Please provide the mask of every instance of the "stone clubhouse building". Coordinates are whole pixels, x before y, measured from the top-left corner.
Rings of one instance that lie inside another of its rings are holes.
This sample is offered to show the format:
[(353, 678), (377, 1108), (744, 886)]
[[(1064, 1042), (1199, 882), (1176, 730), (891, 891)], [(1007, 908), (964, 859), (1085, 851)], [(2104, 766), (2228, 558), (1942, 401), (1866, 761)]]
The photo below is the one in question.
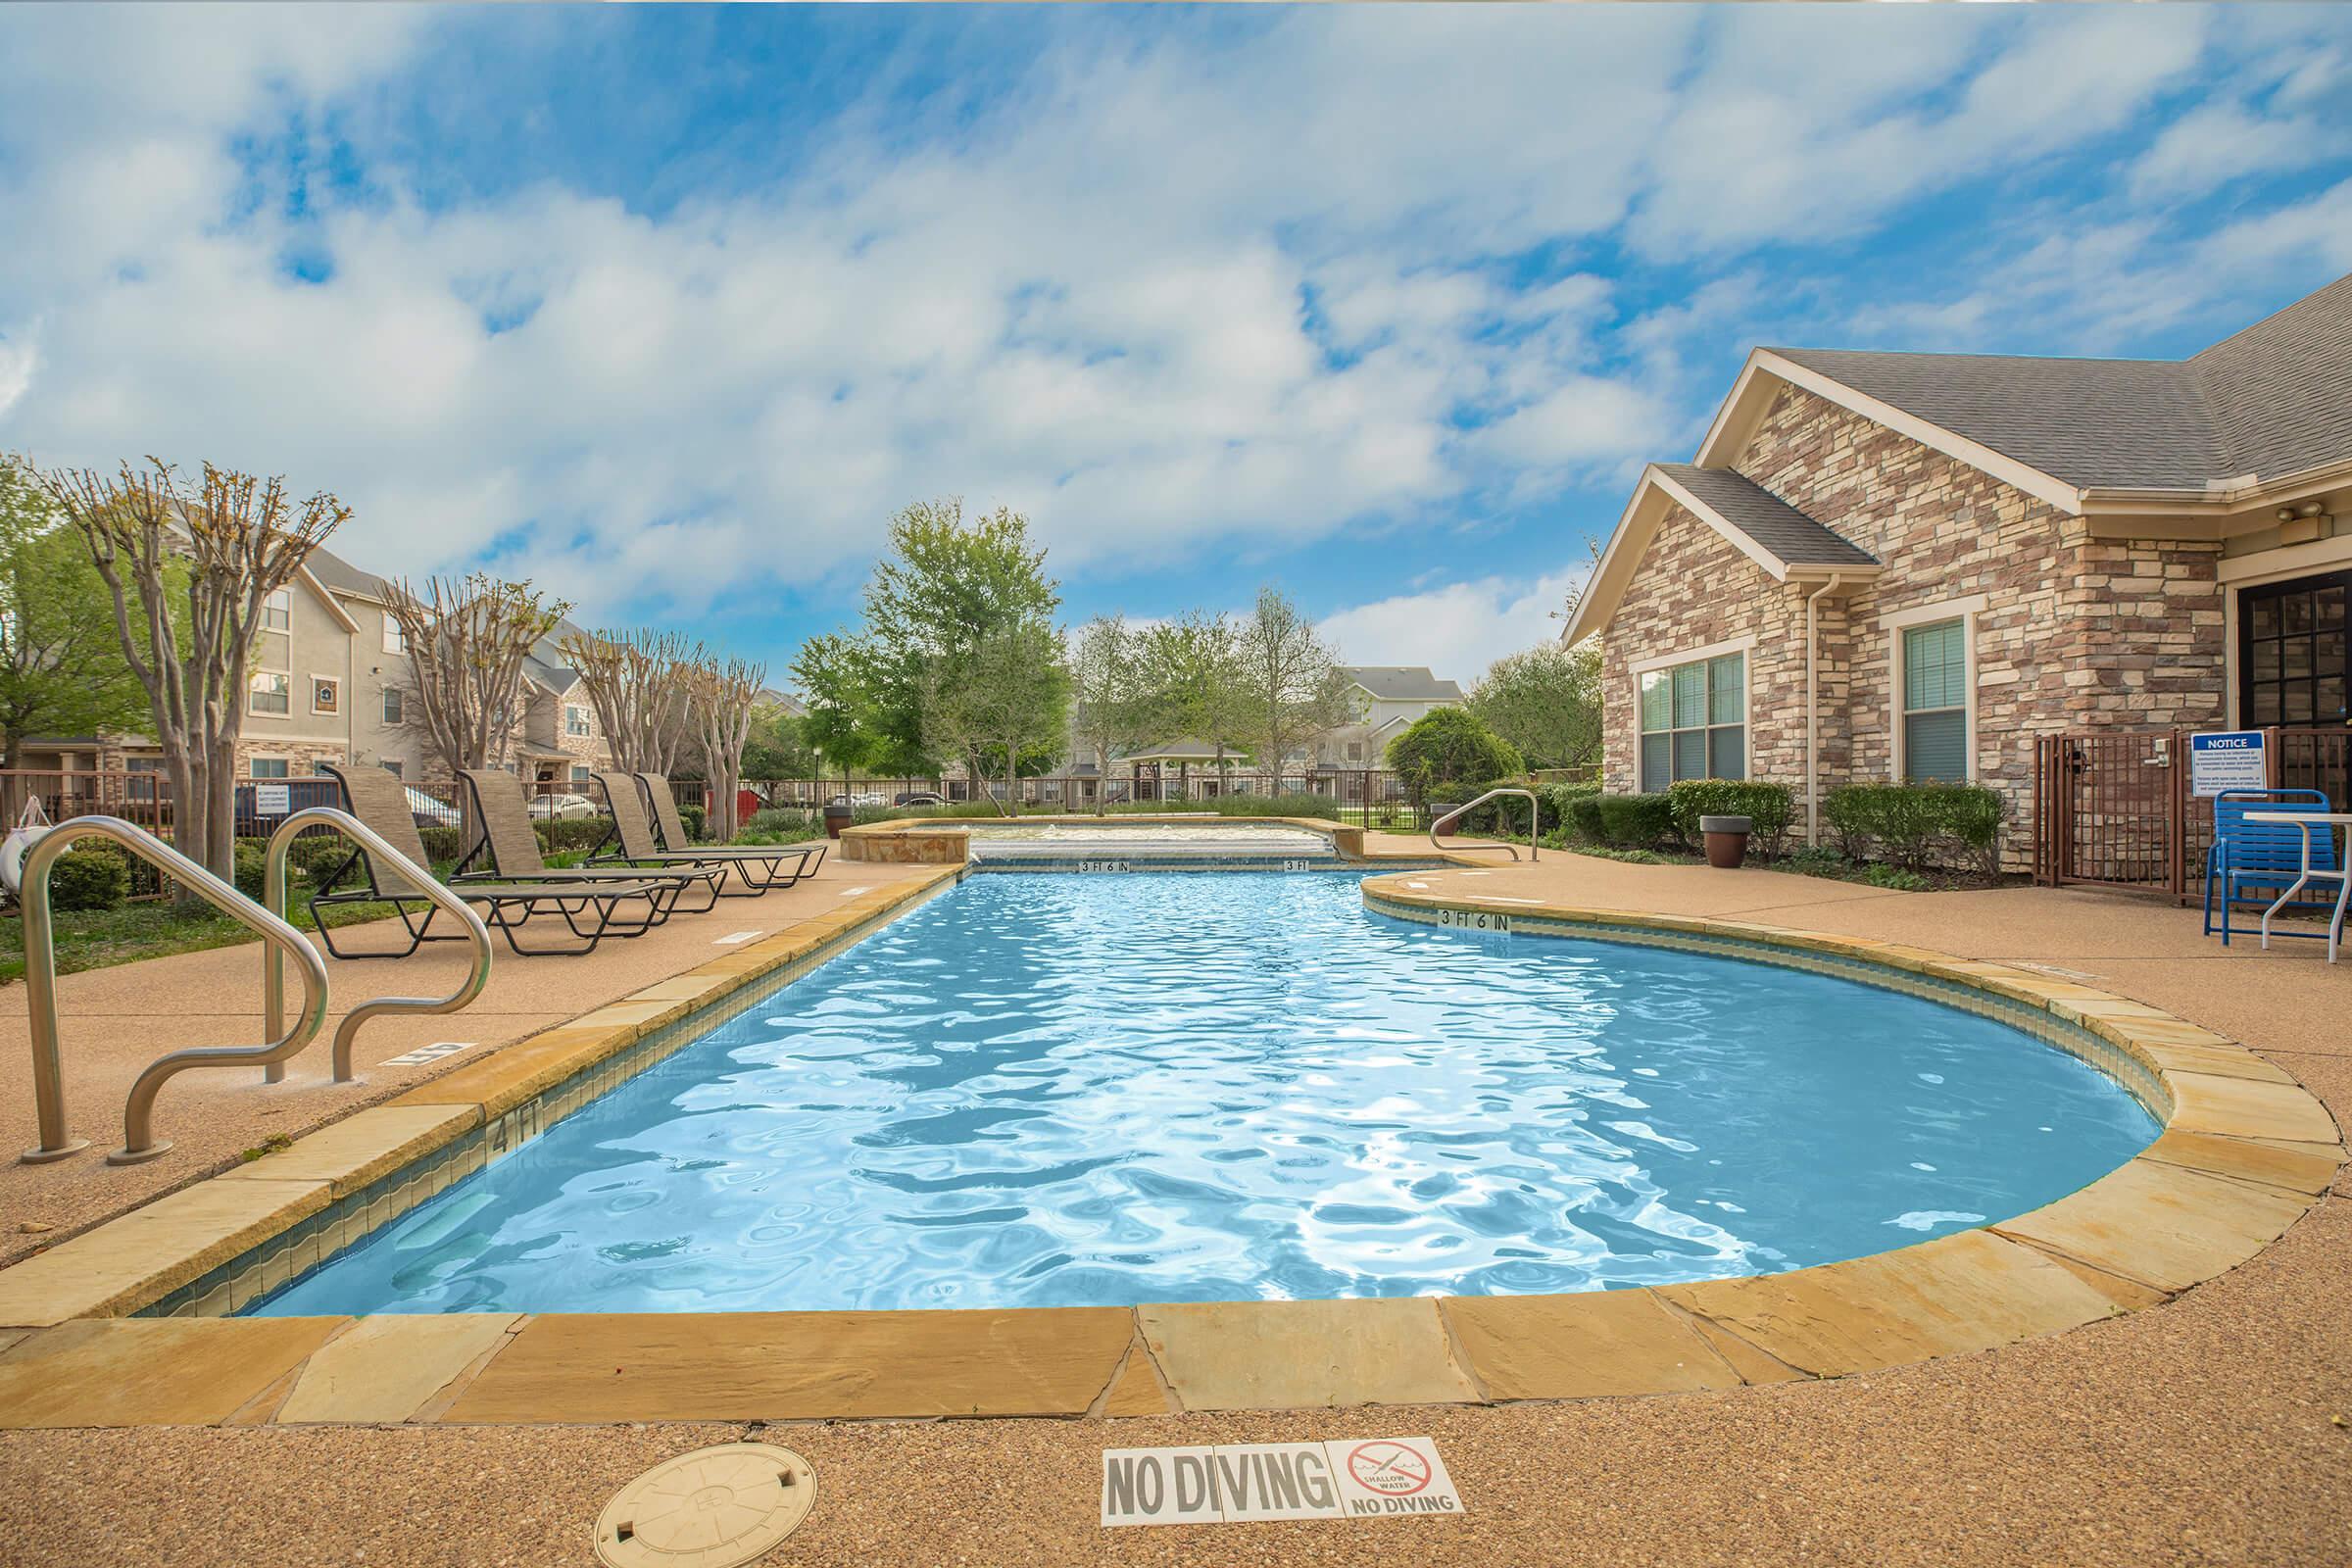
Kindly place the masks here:
[(1651, 465), (1639, 480), (1564, 639), (1602, 638), (1607, 790), (1655, 790), (1689, 777), (1755, 777), (1792, 784), (1802, 803), (1844, 781), (1971, 780), (2003, 789), (2026, 817), (2038, 735), (2094, 729), (2281, 726), (2341, 731), (2347, 723), (2347, 599), (2352, 596), (2352, 275), (2180, 362), (1762, 348), (1752, 351), (1691, 463)]

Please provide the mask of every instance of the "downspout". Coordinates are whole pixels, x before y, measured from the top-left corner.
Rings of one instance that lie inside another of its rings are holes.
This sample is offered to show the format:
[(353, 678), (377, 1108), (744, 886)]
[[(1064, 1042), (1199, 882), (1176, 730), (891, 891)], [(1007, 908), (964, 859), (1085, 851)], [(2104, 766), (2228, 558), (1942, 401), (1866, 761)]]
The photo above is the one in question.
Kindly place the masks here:
[(1807, 735), (1806, 773), (1807, 819), (1806, 840), (1808, 847), (1818, 846), (1820, 794), (1818, 783), (1818, 661), (1817, 601), (1840, 585), (1841, 574), (1834, 570), (1825, 583), (1806, 598), (1806, 731)]

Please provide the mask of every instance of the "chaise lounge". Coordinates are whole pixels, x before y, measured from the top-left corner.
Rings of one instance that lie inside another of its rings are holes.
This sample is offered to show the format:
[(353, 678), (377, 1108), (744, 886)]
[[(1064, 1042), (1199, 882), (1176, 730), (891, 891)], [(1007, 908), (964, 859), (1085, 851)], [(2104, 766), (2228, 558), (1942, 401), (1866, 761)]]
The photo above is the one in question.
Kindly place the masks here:
[(734, 870), (744, 888), (725, 897), (751, 897), (790, 887), (811, 873), (821, 861), (822, 849), (802, 846), (664, 848), (656, 837), (649, 809), (659, 811), (666, 805), (665, 834), (673, 845), (684, 846), (689, 842), (665, 776), (610, 771), (593, 775), (610, 801), (617, 849), (591, 856), (592, 859), (658, 868), (688, 866)]
[[(655, 871), (619, 866), (550, 867), (546, 864), (519, 779), (500, 770), (460, 770), (459, 777), (473, 807), (472, 816), (482, 833), (450, 874), (449, 883), (491, 881), (601, 884), (647, 880), (675, 882), (682, 897), (684, 890), (699, 883), (710, 891), (709, 899), (681, 912), (700, 912), (714, 906), (717, 884), (725, 877), (725, 868), (682, 866)], [(662, 916), (679, 911), (674, 899)]]

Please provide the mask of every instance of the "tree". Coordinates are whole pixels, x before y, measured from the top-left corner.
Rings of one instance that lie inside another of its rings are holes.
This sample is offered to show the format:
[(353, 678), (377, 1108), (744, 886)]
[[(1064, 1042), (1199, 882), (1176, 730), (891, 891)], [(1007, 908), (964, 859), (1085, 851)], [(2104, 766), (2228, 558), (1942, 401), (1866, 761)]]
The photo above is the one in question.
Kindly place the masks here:
[(951, 667), (944, 661), (926, 675), (922, 692), (927, 743), (955, 749), (973, 760), (977, 781), (979, 760), (993, 752), (1001, 761), (1007, 794), (999, 810), (1018, 815), (1017, 780), (1026, 762), (1048, 760), (1060, 749), (1067, 729), (1070, 685), (1059, 633), (1049, 625), (1022, 621), (988, 632)]
[(1387, 764), (1400, 775), (1416, 808), (1455, 795), (1465, 800), (1469, 790), (1522, 774), (1526, 762), (1510, 744), (1494, 734), (1475, 714), (1462, 707), (1446, 706), (1430, 710), (1387, 746)]
[(641, 628), (567, 634), (557, 643), (559, 652), (579, 675), (619, 771), (670, 774), (690, 729), (688, 649), (681, 635)]
[(789, 711), (780, 702), (762, 701), (755, 706), (751, 728), (741, 760), (742, 776), (748, 780), (771, 781), (814, 776), (816, 760), (805, 735), (805, 720)]
[(1237, 662), (1246, 710), (1245, 725), (1257, 746), (1259, 764), (1277, 775), (1291, 753), (1360, 717), (1361, 706), (1347, 677), (1338, 670), (1336, 656), (1298, 608), (1275, 588), (1262, 588), (1251, 612), (1241, 620), (1236, 637)]
[(1071, 641), (1068, 662), (1073, 736), (1093, 755), (1096, 767), (1096, 810), (1099, 815), (1106, 812), (1108, 765), (1112, 755), (1150, 740), (1154, 718), (1145, 638), (1129, 628), (1123, 615), (1114, 614), (1090, 620)]
[(808, 638), (795, 659), (791, 672), (806, 696), (809, 710), (799, 727), (820, 768), (827, 761), (841, 769), (846, 782), (851, 770), (869, 761), (884, 746), (870, 715), (871, 685), (858, 638), (834, 632)]
[(123, 658), (113, 625), (108, 593), (79, 538), (23, 461), (0, 454), (0, 766), (19, 767), (24, 740), (30, 736), (93, 734), (141, 726), (148, 716), (148, 695)]
[(402, 632), (412, 671), (403, 723), (424, 741), (437, 762), (451, 773), (501, 765), (525, 714), (524, 661), (560, 621), (569, 605), (542, 597), (529, 584), (474, 573), (463, 579), (429, 578), (421, 595), (405, 579), (385, 581), (385, 608)]
[(1554, 640), (1495, 661), (1470, 694), (1468, 706), (1490, 729), (1520, 751), (1533, 767), (1579, 768), (1596, 764), (1600, 759), (1602, 726), (1599, 648), (1594, 641), (1570, 650)]
[(699, 651), (686, 664), (684, 679), (693, 729), (702, 750), (712, 796), (705, 830), (719, 844), (730, 842), (739, 830), (738, 804), (742, 759), (754, 721), (755, 709), (765, 681), (765, 666), (737, 659), (723, 661)]
[(1228, 615), (1193, 612), (1150, 627), (1143, 639), (1144, 693), (1140, 700), (1148, 739), (1197, 738), (1214, 748), (1220, 777), (1226, 769), (1226, 752), (1244, 745), (1250, 702), (1241, 667), (1237, 628)]
[(172, 466), (151, 456), (143, 471), (123, 462), (114, 479), (86, 469), (42, 474), (42, 485), (75, 528), (108, 591), (119, 649), (144, 692), (172, 791), (175, 835), (181, 851), (223, 879), (234, 878), (234, 779), (248, 689), (248, 666), (265, 601), (294, 580), (312, 552), (350, 515), (350, 510), (325, 491), (295, 504), (279, 476), (266, 479), (205, 464), (200, 487), (185, 491)]

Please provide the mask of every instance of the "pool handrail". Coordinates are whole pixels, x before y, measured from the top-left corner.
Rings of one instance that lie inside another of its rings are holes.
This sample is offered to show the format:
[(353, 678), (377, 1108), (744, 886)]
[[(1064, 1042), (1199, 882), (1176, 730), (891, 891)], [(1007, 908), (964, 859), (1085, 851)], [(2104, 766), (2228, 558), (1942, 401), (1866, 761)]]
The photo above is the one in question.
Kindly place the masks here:
[[(493, 950), (486, 923), (465, 901), (349, 812), (333, 807), (313, 806), (288, 815), (273, 831), (265, 850), (264, 909), (282, 921), (286, 903), (287, 861), (292, 842), (307, 826), (326, 826), (373, 856), (385, 858), (396, 872), (412, 881), (424, 899), (459, 921), (473, 949), (473, 961), (466, 982), (448, 996), (441, 999), (379, 997), (351, 1009), (337, 1028), (331, 1047), (333, 1080), (338, 1083), (358, 1082), (351, 1063), (357, 1030), (375, 1017), (393, 1013), (438, 1014), (459, 1011), (478, 997), (491, 975)], [(265, 956), (265, 1023), (272, 1033), (280, 1027), (283, 1004), (281, 956), (272, 948)], [(275, 1083), (284, 1079), (283, 1056), (265, 1064), (266, 1081)]]
[[(1439, 841), (1440, 830), (1475, 808), (1498, 796), (1511, 795), (1523, 796), (1529, 801), (1531, 812), (1529, 859), (1532, 863), (1540, 858), (1537, 841), (1540, 830), (1540, 808), (1538, 798), (1532, 789), (1516, 787), (1497, 787), (1487, 791), (1475, 799), (1446, 812), (1444, 816), (1432, 820), (1429, 835), (1433, 847), (1443, 851), (1449, 849)], [(1514, 844), (1505, 841), (1497, 843), (1463, 844), (1450, 847), (1454, 851), (1481, 850), (1500, 848), (1508, 851), (1515, 862), (1520, 858)]]
[(40, 1144), (19, 1157), (28, 1164), (64, 1158), (88, 1146), (67, 1136), (57, 1017), (54, 935), (48, 880), (53, 863), (75, 840), (106, 837), (262, 936), (274, 964), (285, 952), (296, 956), (305, 985), (304, 1006), (290, 1029), (271, 1022), (271, 1039), (257, 1047), (186, 1048), (156, 1058), (136, 1077), (124, 1103), (124, 1146), (107, 1155), (108, 1164), (129, 1164), (156, 1157), (173, 1146), (153, 1139), (152, 1107), (163, 1084), (181, 1071), (199, 1067), (276, 1064), (298, 1054), (321, 1029), (328, 1008), (327, 976), (321, 956), (301, 932), (153, 834), (117, 816), (93, 815), (73, 818), (48, 830), (25, 857), (21, 893), (33, 1080)]

